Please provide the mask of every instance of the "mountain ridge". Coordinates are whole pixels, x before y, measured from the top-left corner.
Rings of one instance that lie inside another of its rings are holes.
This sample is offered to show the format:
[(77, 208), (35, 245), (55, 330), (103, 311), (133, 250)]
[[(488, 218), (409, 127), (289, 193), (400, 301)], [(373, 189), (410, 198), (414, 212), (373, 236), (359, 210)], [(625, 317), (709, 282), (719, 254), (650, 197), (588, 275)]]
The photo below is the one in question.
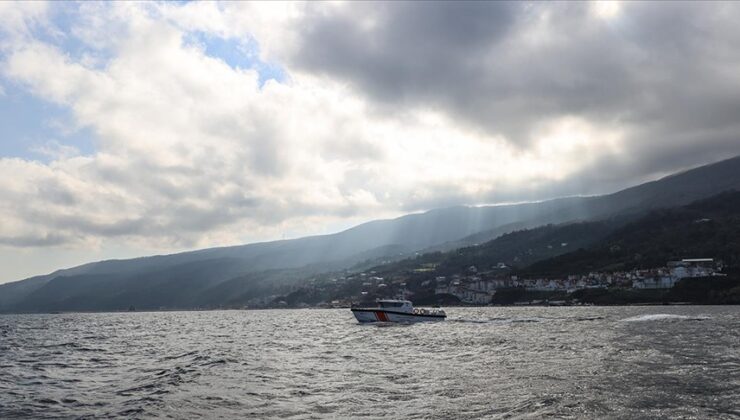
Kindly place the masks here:
[[(229, 261), (221, 265), (216, 264), (204, 276), (202, 281), (215, 287), (238, 278), (246, 278), (250, 284), (264, 283), (268, 278), (279, 282), (281, 274), (296, 280), (304, 269), (308, 277), (320, 272), (349, 268), (369, 258), (399, 258), (436, 247), (460, 247), (493, 238), (514, 230), (574, 221), (604, 219), (615, 215), (641, 212), (656, 208), (681, 205), (731, 189), (740, 189), (740, 156), (692, 169), (610, 194), (599, 196), (559, 198), (540, 202), (473, 207), (457, 206), (402, 216), (392, 219), (370, 221), (338, 233), (300, 238), (190, 251), (180, 253), (142, 257), (133, 259), (100, 261), (0, 285), (0, 311), (26, 310), (31, 311), (45, 311), (45, 305), (30, 305), (29, 296), (53, 280), (61, 277), (82, 295), (90, 294), (74, 283), (74, 278), (85, 279), (85, 284), (96, 275), (103, 279), (119, 279), (114, 288), (125, 291), (127, 287), (143, 287), (156, 292), (164, 304), (156, 307), (187, 308), (191, 303), (170, 299), (165, 284), (174, 289), (192, 279), (183, 267), (197, 267), (199, 263), (209, 265), (208, 261)], [(106, 309), (119, 309), (124, 303), (119, 303)]]

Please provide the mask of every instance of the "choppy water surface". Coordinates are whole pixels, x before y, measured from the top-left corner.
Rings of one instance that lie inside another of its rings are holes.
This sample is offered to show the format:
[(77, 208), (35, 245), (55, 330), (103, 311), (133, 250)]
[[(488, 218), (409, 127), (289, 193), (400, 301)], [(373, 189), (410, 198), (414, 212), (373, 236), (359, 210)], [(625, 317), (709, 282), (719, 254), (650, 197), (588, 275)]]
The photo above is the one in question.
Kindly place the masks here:
[(284, 310), (97, 314), (0, 315), (0, 418), (152, 417), (265, 418), (379, 417), (442, 418), (537, 418), (544, 417), (589, 418), (740, 418), (740, 307), (693, 307), (668, 307), (462, 308), (448, 310), (448, 322), (429, 324), (381, 326), (357, 325), (349, 310)]

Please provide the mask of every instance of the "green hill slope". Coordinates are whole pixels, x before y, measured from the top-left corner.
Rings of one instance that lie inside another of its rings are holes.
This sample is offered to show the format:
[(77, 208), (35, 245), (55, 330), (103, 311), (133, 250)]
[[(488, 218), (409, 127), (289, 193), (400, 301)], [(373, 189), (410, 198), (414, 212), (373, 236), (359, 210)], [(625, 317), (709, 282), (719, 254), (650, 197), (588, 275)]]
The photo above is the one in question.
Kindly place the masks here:
[(597, 244), (555, 257), (537, 262), (518, 272), (524, 276), (561, 276), (569, 274), (581, 274), (593, 271), (611, 271), (664, 266), (668, 260), (696, 257), (710, 257), (723, 260), (726, 265), (735, 266), (740, 264), (740, 191), (728, 192), (678, 208), (657, 210), (616, 230)]

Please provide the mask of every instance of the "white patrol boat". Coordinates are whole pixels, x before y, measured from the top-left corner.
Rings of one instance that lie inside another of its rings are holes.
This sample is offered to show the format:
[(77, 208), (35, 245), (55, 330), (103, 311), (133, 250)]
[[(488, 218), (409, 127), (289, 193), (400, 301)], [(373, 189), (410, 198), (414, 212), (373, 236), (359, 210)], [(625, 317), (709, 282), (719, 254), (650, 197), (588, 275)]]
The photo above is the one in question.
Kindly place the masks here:
[(377, 300), (377, 307), (354, 307), (350, 309), (360, 323), (379, 322), (398, 322), (403, 323), (412, 322), (441, 321), (446, 318), (446, 313), (440, 309), (428, 309), (414, 308), (411, 302), (407, 300), (395, 300), (388, 299), (384, 300)]

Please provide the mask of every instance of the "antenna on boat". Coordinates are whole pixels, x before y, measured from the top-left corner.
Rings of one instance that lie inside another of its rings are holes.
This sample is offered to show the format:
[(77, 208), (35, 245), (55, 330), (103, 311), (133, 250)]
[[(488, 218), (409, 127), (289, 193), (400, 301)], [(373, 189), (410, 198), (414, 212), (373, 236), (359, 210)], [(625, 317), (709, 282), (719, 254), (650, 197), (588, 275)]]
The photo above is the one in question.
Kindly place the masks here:
[(401, 300), (406, 300), (406, 284), (407, 283), (403, 282), (400, 284), (402, 288), (401, 291)]

